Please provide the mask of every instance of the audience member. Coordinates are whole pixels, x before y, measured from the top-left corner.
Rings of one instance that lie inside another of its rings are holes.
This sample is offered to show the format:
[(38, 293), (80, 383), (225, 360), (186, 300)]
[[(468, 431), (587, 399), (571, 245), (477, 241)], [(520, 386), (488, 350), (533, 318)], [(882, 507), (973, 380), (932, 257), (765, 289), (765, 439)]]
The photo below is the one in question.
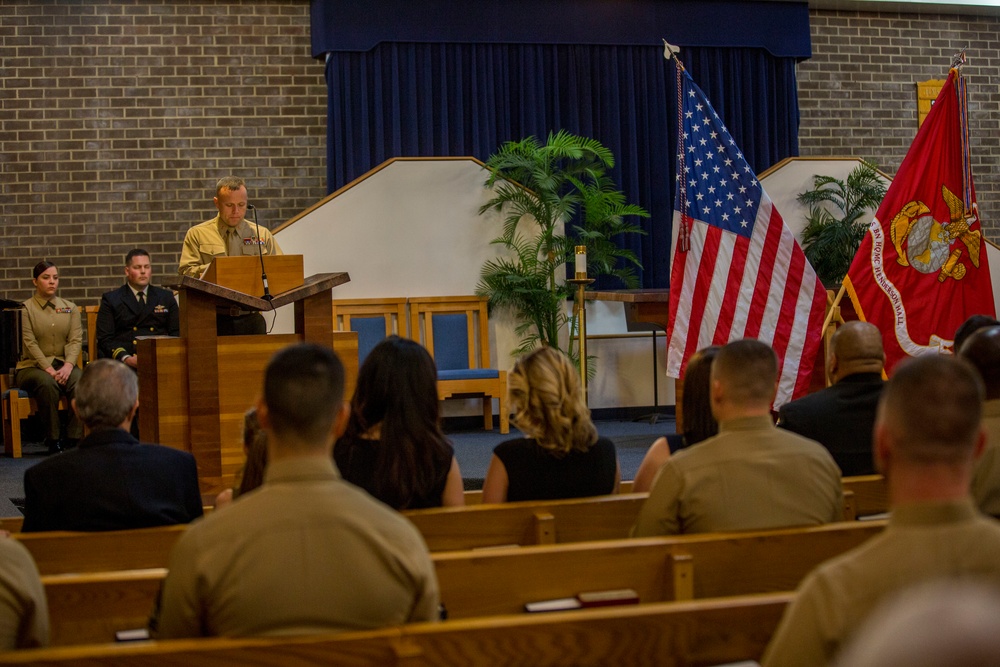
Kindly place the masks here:
[(1000, 519), (1000, 326), (990, 326), (976, 330), (967, 339), (957, 354), (973, 365), (979, 373), (985, 388), (985, 401), (983, 407), (982, 426), (986, 434), (986, 443), (982, 454), (975, 465), (971, 485), (972, 495), (981, 512)]
[(996, 588), (970, 583), (959, 583), (952, 581), (936, 581), (909, 589), (876, 608), (836, 660), (838, 667), (995, 667), (1000, 664), (1000, 595)]
[(841, 473), (828, 452), (819, 444), (773, 426), (769, 409), (776, 394), (778, 378), (777, 356), (767, 344), (746, 338), (723, 346), (711, 366), (711, 407), (719, 426), (719, 434), (692, 447), (673, 454), (662, 467), (631, 531), (634, 536), (758, 529), (819, 524), (839, 520), (843, 515)]
[(461, 473), (451, 445), (441, 430), (437, 389), (437, 371), (433, 360), (425, 348), (413, 340), (390, 336), (378, 344), (366, 358), (360, 369), (346, 432), (333, 446), (334, 460), (344, 479), (361, 488), (396, 510), (464, 505), (464, 489)]
[(57, 530), (102, 531), (187, 523), (203, 514), (195, 458), (189, 453), (165, 446), (139, 443), (128, 431), (138, 405), (138, 383), (136, 374), (123, 364), (107, 358), (89, 363), (82, 375), (73, 402), (74, 410), (86, 427), (86, 436), (76, 449), (45, 460), (27, 469), (24, 475), (25, 502), (23, 532)]
[(831, 386), (782, 406), (779, 411), (778, 426), (818, 442), (828, 449), (845, 476), (875, 474), (872, 450), (872, 435), (877, 405), (884, 384), (882, 374), (885, 361), (881, 333), (873, 324), (852, 320), (840, 326), (831, 338), (826, 368), (832, 382)]
[(75, 304), (56, 296), (60, 279), (57, 267), (52, 262), (42, 261), (33, 268), (34, 295), (25, 301), (22, 328), (22, 356), (16, 367), (14, 380), (16, 385), (34, 398), (38, 407), (37, 414), (44, 427), (44, 443), (49, 453), (55, 453), (75, 445), (82, 435), (82, 427), (74, 415), (66, 426), (66, 438), (62, 439), (62, 427), (57, 406), (62, 395), (72, 399), (82, 372), (76, 364), (82, 352), (82, 329), (80, 313)]
[[(200, 278), (211, 263), (216, 257), (237, 256), (281, 255), (282, 251), (274, 238), (266, 228), (250, 224), (245, 218), (248, 207), (248, 194), (245, 181), (237, 177), (225, 177), (218, 181), (213, 201), (218, 211), (218, 216), (190, 228), (185, 235), (178, 270), (179, 274)], [(234, 308), (226, 308), (217, 312), (217, 326), (219, 335), (246, 335), (266, 333), (266, 323), (259, 311)]]
[(232, 488), (226, 489), (217, 495), (214, 507), (218, 509), (228, 504), (237, 498), (262, 485), (267, 462), (267, 446), (266, 435), (260, 426), (255, 407), (245, 411), (243, 427), (243, 445), (245, 457), (244, 465), (237, 476), (236, 485)]
[(146, 250), (137, 248), (129, 251), (125, 258), (125, 271), (126, 283), (118, 288), (103, 294), (97, 317), (97, 340), (99, 357), (119, 360), (134, 369), (138, 366), (136, 348), (138, 336), (179, 336), (180, 330), (178, 305), (172, 291), (151, 284), (152, 269), (149, 254)]
[(883, 391), (875, 427), (875, 453), (877, 467), (886, 477), (891, 513), (887, 529), (861, 546), (823, 564), (807, 576), (783, 618), (761, 662), (765, 667), (827, 665), (851, 636), (868, 623), (868, 615), (879, 602), (911, 585), (944, 577), (952, 579), (979, 579), (1000, 585), (1000, 524), (978, 513), (968, 493), (974, 463), (986, 440), (980, 425), (983, 390), (980, 379), (967, 363), (951, 356), (927, 355), (899, 363)]
[(296, 635), (373, 628), (437, 619), (439, 595), (434, 567), (422, 537), (406, 518), (340, 478), (332, 459), (333, 443), (346, 427), (350, 407), (344, 400), (344, 367), (332, 350), (312, 344), (297, 344), (279, 351), (266, 367), (262, 397), (256, 402), (257, 416), (267, 436), (269, 461), (263, 485), (222, 511), (212, 513), (186, 530), (172, 551), (159, 607), (150, 625), (159, 638), (206, 636)]
[(965, 341), (969, 336), (979, 329), (987, 327), (1000, 325), (1000, 321), (991, 316), (979, 314), (974, 314), (967, 318), (956, 330), (952, 349), (953, 353), (957, 355)]
[(49, 621), (46, 595), (36, 565), (27, 549), (19, 542), (3, 534), (0, 538), (0, 651), (47, 646), (49, 639)]
[(711, 364), (720, 349), (718, 346), (710, 346), (696, 352), (689, 360), (684, 373), (683, 390), (681, 401), (681, 420), (683, 433), (674, 438), (670, 436), (659, 438), (652, 444), (643, 459), (635, 475), (632, 488), (633, 492), (646, 492), (650, 490), (656, 474), (673, 452), (690, 446), (714, 436), (718, 433), (718, 424), (711, 412), (710, 395), (710, 374)]
[(577, 370), (566, 355), (556, 349), (544, 346), (521, 358), (508, 375), (509, 399), (515, 425), (526, 437), (504, 441), (496, 447), (485, 477), (482, 499), (484, 503), (593, 496), (616, 492), (621, 478), (613, 442), (599, 436), (591, 420)]

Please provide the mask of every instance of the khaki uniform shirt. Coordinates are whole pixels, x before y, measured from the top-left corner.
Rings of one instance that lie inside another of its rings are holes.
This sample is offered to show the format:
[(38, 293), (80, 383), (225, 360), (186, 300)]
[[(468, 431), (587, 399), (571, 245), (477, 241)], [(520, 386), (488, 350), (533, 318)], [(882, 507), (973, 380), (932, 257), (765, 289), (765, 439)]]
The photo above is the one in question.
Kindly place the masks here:
[(35, 367), (45, 370), (52, 366), (54, 359), (59, 359), (70, 365), (76, 365), (82, 350), (82, 328), (80, 312), (75, 304), (57, 296), (48, 301), (39, 298), (36, 294), (24, 302), (25, 307), (22, 325), (22, 337), (23, 351), (21, 360), (17, 364), (16, 369)]
[(886, 530), (860, 546), (819, 566), (801, 584), (796, 598), (787, 610), (762, 660), (763, 667), (814, 667), (828, 664), (876, 605), (891, 594), (918, 583), (946, 577), (984, 578), (995, 585), (1000, 583), (1000, 524), (979, 514), (971, 502), (967, 501), (918, 504), (894, 508)]
[(435, 572), (423, 537), (406, 518), (341, 479), (331, 459), (303, 458), (270, 462), (263, 486), (191, 525), (172, 550), (156, 625), (158, 637), (290, 635), (375, 628), (438, 619), (439, 592)]
[(632, 529), (632, 536), (644, 536), (760, 529), (819, 524), (840, 520), (843, 516), (843, 496), (840, 471), (827, 450), (820, 444), (774, 426), (769, 416), (731, 420), (721, 423), (719, 435), (673, 454), (661, 468)]
[(260, 226), (260, 241), (257, 236), (257, 227), (244, 219), (234, 228), (236, 236), (231, 242), (228, 240), (229, 226), (217, 216), (189, 229), (185, 236), (178, 270), (179, 274), (200, 278), (213, 259), (220, 256), (259, 256), (258, 244), (264, 255), (278, 255), (283, 254), (275, 239), (266, 228)]
[(995, 517), (1000, 518), (1000, 399), (985, 401), (983, 409), (982, 424), (987, 436), (986, 444), (981, 456), (975, 466), (971, 485), (972, 495), (981, 512)]
[(30, 554), (24, 546), (11, 538), (0, 537), (0, 651), (45, 646), (49, 643), (49, 622), (46, 596), (35, 564)]

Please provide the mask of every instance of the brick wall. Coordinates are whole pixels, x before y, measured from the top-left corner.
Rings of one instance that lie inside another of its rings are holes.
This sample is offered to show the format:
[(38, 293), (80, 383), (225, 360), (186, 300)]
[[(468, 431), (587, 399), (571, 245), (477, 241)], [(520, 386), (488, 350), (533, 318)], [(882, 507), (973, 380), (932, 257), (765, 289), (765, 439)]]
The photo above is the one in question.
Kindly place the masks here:
[[(42, 257), (57, 262), (65, 278), (62, 294), (83, 304), (96, 302), (102, 292), (120, 284), (122, 256), (132, 246), (149, 248), (160, 276), (174, 272), (184, 231), (215, 213), (210, 201), (215, 181), (224, 174), (243, 175), (265, 223), (273, 228), (325, 196), (325, 88), (322, 63), (309, 57), (309, 0), (2, 0), (0, 12), (0, 294), (20, 299), (30, 295), (30, 268)], [(916, 129), (915, 81), (944, 77), (951, 54), (967, 44), (975, 177), (986, 228), (996, 230), (1000, 201), (1000, 24), (998, 18), (812, 11), (813, 58), (799, 65), (802, 155), (857, 155), (873, 158), (894, 174)]]
[(965, 46), (970, 63), (963, 69), (968, 85), (973, 176), (986, 237), (1000, 242), (1000, 50), (1000, 18), (983, 16), (811, 11), (813, 58), (798, 65), (798, 75), (801, 113), (800, 155), (864, 156), (876, 160), (887, 173), (895, 174), (917, 130), (916, 82), (931, 79), (945, 79), (953, 55)]
[(325, 196), (326, 91), (322, 62), (310, 58), (309, 0), (4, 0), (0, 6), (0, 239), (0, 294), (21, 299), (31, 295), (30, 268), (43, 257), (56, 262), (64, 278), (60, 293), (82, 304), (97, 303), (101, 292), (121, 284), (124, 252), (137, 245), (150, 250), (160, 280), (175, 273), (184, 231), (216, 213), (211, 200), (217, 178), (231, 173), (245, 177), (262, 222), (274, 227)]

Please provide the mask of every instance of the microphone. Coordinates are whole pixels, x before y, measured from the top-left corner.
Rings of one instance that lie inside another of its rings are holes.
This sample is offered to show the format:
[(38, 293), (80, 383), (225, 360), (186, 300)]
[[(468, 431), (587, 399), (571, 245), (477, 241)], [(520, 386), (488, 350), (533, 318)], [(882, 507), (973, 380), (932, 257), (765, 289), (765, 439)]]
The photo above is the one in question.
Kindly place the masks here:
[(262, 272), (262, 280), (264, 292), (262, 298), (270, 302), (273, 298), (269, 291), (269, 287), (263, 258), (262, 247), (262, 241), (257, 215), (257, 210), (255, 206), (251, 204), (247, 205), (248, 210), (253, 211), (254, 222), (257, 232), (257, 243)]

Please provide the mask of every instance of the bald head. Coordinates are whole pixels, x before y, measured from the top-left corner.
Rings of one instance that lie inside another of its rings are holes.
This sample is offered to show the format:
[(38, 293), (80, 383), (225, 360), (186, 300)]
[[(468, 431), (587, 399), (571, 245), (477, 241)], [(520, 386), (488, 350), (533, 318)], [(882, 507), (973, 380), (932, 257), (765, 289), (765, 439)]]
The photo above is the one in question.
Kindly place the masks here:
[(840, 326), (832, 337), (827, 363), (831, 379), (835, 383), (850, 375), (861, 373), (881, 373), (884, 367), (885, 357), (881, 333), (877, 327), (867, 322), (851, 321)]
[(969, 336), (957, 352), (959, 356), (969, 362), (979, 373), (985, 386), (986, 398), (991, 400), (1000, 398), (1000, 326), (995, 325), (978, 329)]
[(983, 393), (982, 384), (975, 370), (966, 362), (951, 356), (929, 354), (908, 360), (897, 365), (881, 396), (876, 423), (876, 438), (887, 437), (890, 442), (892, 458), (918, 465), (951, 464), (964, 464), (971, 461), (979, 441)]

